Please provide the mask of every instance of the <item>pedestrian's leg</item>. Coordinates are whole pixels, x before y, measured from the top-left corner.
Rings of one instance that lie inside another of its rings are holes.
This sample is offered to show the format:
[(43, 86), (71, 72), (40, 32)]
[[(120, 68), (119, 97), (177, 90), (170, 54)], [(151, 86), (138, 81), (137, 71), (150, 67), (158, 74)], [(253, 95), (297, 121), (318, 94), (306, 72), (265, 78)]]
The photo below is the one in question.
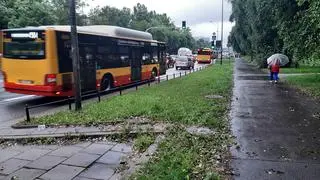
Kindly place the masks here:
[(270, 82), (272, 82), (274, 74), (272, 74), (274, 73), (270, 71)]
[(279, 73), (278, 72), (276, 73), (275, 74), (277, 82), (279, 79)]
[(274, 74), (274, 78), (275, 82), (278, 82), (278, 78), (279, 80), (278, 76), (278, 72), (275, 72)]

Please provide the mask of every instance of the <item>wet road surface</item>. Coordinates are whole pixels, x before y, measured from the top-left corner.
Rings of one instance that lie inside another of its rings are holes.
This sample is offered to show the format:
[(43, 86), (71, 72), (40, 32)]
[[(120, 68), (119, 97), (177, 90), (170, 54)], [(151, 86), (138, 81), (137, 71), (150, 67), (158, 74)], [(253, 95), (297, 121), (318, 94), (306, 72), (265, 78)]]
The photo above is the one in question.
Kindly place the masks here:
[[(34, 105), (42, 104), (55, 101), (60, 99), (50, 97), (42, 97), (30, 95), (24, 95), (5, 92), (3, 88), (3, 77), (0, 72), (0, 129), (5, 128), (15, 123), (19, 119), (21, 119), (25, 117), (25, 105), (27, 104), (31, 106)], [(35, 114), (42, 113), (46, 111), (51, 110), (54, 108), (60, 107), (63, 105), (61, 104), (58, 104), (54, 105), (50, 105), (39, 108), (33, 109), (31, 111), (31, 117)], [(169, 69), (168, 69), (166, 74), (170, 76), (172, 76), (168, 78), (171, 79), (173, 74), (178, 74), (181, 72), (184, 76), (184, 72), (190, 70), (176, 70), (175, 68), (171, 68)], [(199, 64), (195, 63), (195, 68), (206, 66), (208, 64)], [(160, 79), (164, 80), (166, 79), (165, 75)]]
[(267, 75), (251, 66), (241, 59), (237, 59), (235, 65), (234, 82), (235, 84), (233, 92), (234, 95), (232, 105), (232, 109), (230, 113), (233, 133), (236, 137), (238, 145), (231, 148), (232, 156), (231, 166), (235, 173), (234, 179), (239, 180), (285, 179), (290, 180), (298, 179), (315, 180), (320, 179), (320, 119), (316, 114), (320, 112), (319, 102), (305, 96), (297, 94), (294, 90), (287, 87), (283, 83), (275, 84), (267, 82)]

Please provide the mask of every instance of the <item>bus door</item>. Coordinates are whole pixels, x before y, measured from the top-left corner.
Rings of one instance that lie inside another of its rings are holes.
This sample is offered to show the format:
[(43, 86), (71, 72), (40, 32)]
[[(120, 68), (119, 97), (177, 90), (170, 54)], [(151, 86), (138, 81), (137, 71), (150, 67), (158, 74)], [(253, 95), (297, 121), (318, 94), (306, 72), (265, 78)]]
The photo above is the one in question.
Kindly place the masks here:
[(96, 90), (96, 68), (95, 49), (95, 45), (87, 44), (79, 44), (80, 67), (80, 72), (81, 88), (82, 92), (86, 92), (94, 90)]
[(131, 56), (131, 64), (130, 62), (131, 68), (131, 81), (137, 81), (141, 80), (141, 76), (142, 70), (141, 65), (142, 67), (142, 57), (141, 48), (139, 47), (132, 47)]

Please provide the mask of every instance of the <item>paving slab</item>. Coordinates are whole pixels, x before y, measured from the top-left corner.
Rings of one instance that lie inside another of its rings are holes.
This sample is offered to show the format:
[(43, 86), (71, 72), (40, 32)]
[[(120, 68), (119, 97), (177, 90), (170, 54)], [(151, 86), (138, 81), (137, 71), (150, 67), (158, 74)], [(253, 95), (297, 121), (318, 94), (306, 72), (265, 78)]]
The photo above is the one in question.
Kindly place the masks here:
[(72, 145), (74, 146), (81, 147), (83, 148), (87, 147), (93, 143), (91, 142), (84, 142), (76, 144)]
[(34, 135), (49, 134), (54, 134), (57, 130), (57, 128), (46, 128), (42, 130), (35, 130), (30, 134)]
[(0, 174), (4, 175), (8, 175), (21, 168), (27, 164), (31, 162), (27, 160), (17, 159), (12, 159), (14, 158), (10, 159), (0, 164)]
[(22, 152), (12, 150), (10, 149), (0, 149), (0, 163), (9, 159), (21, 153)]
[(49, 170), (65, 160), (67, 159), (65, 157), (53, 156), (45, 155), (34, 161), (26, 165), (25, 167), (30, 168), (38, 169)]
[(81, 151), (82, 152), (84, 152), (92, 154), (97, 154), (101, 155), (104, 154), (114, 146), (115, 145), (106, 144), (102, 144), (94, 143), (92, 144)]
[(72, 156), (61, 164), (76, 166), (83, 167), (87, 167), (95, 161), (100, 157), (99, 155), (84, 153), (78, 153)]
[(6, 178), (3, 179), (6, 180), (30, 180), (34, 179), (38, 177), (47, 171), (43, 170), (35, 169), (32, 169), (22, 168), (6, 177)]
[(97, 180), (95, 179), (83, 177), (80, 177), (78, 176), (73, 179), (74, 180)]
[(132, 147), (130, 145), (122, 143), (118, 144), (116, 144), (112, 149), (112, 151), (116, 151), (126, 153), (131, 153), (132, 151)]
[(57, 156), (65, 157), (69, 157), (83, 149), (82, 147), (70, 146), (63, 146), (55, 150), (48, 154), (48, 155)]
[(89, 178), (92, 179), (107, 180), (114, 174), (115, 170), (110, 168), (109, 166), (105, 164), (95, 163), (93, 165), (79, 175), (79, 179), (81, 177)]
[(19, 159), (30, 160), (35, 160), (48, 153), (52, 151), (50, 150), (42, 149), (38, 149), (34, 148), (32, 149), (31, 149), (22, 153), (15, 157), (15, 158)]
[(57, 166), (46, 173), (40, 176), (40, 179), (49, 180), (70, 180), (76, 176), (82, 171), (85, 169), (81, 167), (70, 166), (64, 165), (59, 165)]
[(102, 157), (97, 160), (97, 162), (106, 164), (115, 165), (119, 165), (121, 160), (121, 158), (122, 158), (126, 156), (127, 156), (127, 155), (121, 152), (109, 151), (107, 153), (102, 156)]

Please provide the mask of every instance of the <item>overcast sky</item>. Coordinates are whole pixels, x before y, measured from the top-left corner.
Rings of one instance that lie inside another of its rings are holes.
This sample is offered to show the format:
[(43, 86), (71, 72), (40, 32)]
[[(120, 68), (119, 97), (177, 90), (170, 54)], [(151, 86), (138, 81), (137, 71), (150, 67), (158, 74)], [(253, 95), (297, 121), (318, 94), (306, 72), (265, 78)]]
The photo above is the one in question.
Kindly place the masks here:
[[(138, 3), (146, 5), (149, 11), (154, 10), (158, 13), (166, 13), (174, 22), (177, 26), (181, 27), (181, 22), (186, 19), (187, 26), (191, 28), (193, 36), (198, 37), (198, 36), (207, 37), (211, 37), (212, 33), (218, 31), (218, 40), (221, 36), (221, 0), (93, 0), (89, 2), (91, 8), (98, 6), (103, 6), (108, 5), (114, 7), (121, 8), (126, 7), (131, 8)], [(224, 45), (227, 41), (227, 38), (232, 27), (232, 25), (229, 21), (229, 17), (231, 13), (231, 4), (226, 0), (224, 0)]]

